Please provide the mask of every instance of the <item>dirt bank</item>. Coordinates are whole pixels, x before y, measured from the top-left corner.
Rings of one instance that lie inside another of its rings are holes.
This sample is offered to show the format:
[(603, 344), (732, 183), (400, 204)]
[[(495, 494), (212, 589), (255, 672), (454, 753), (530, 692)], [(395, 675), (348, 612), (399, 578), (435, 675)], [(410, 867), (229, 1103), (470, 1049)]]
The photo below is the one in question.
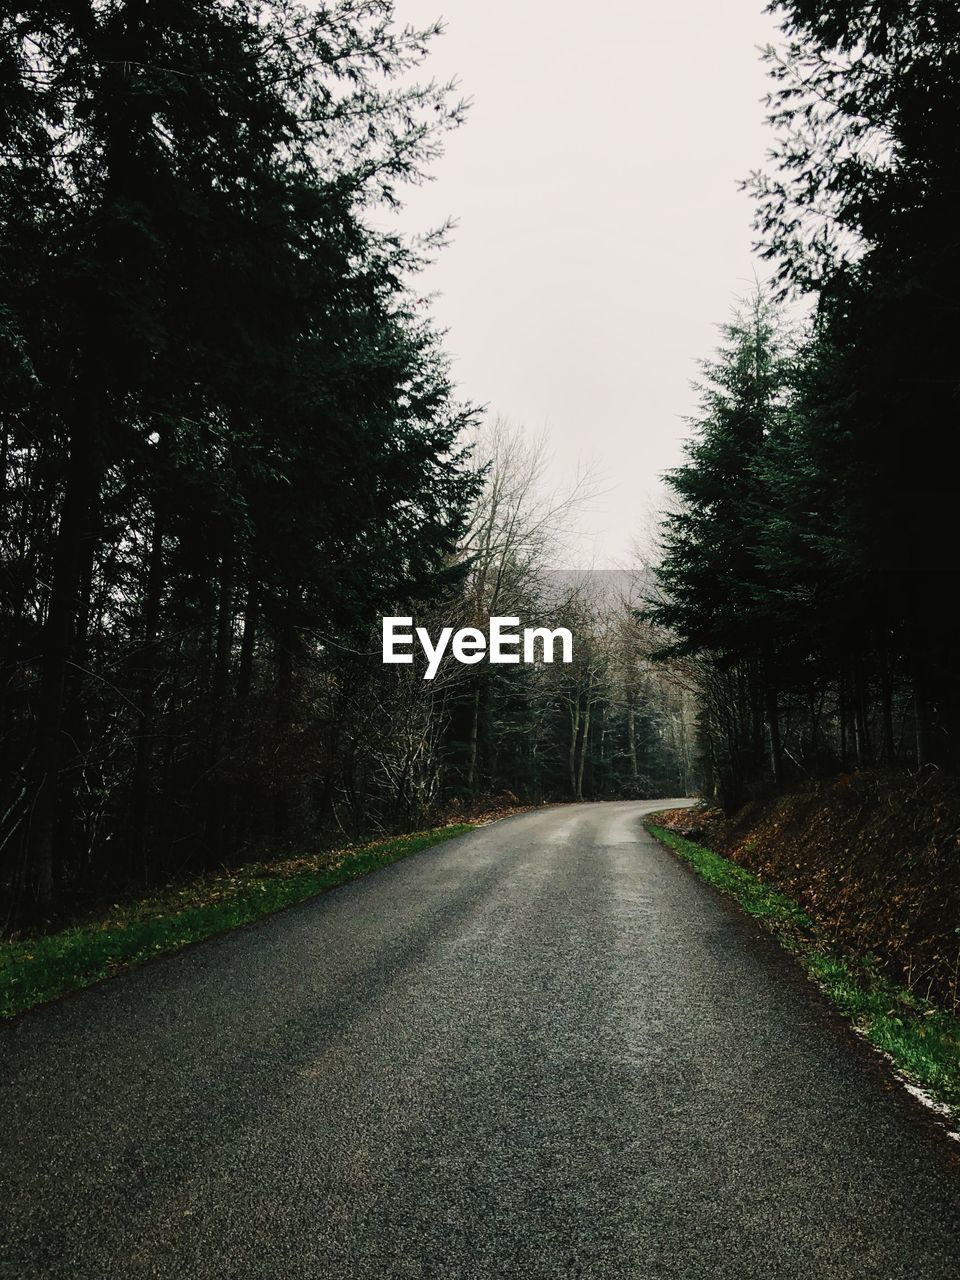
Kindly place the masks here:
[(880, 969), (955, 1013), (960, 1005), (960, 783), (931, 769), (915, 775), (847, 774), (829, 782), (812, 783), (797, 792), (750, 803), (730, 818), (715, 810), (673, 811), (668, 824), (715, 850), (738, 861), (800, 902), (809, 915), (834, 936), (841, 948), (876, 958)]

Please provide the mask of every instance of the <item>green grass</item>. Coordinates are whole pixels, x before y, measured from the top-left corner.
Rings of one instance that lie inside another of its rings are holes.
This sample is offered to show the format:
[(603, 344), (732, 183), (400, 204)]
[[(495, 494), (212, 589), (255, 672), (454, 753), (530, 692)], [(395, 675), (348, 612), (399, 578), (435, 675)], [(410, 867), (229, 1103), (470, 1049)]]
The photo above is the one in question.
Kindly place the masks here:
[(960, 1020), (885, 979), (868, 956), (842, 955), (794, 900), (765, 884), (749, 870), (651, 821), (646, 824), (649, 832), (687, 861), (702, 878), (738, 903), (795, 954), (810, 976), (821, 986), (836, 1006), (877, 1048), (888, 1054), (902, 1074), (952, 1109), (955, 1117), (960, 1117)]
[(86, 986), (156, 956), (260, 918), (473, 829), (473, 824), (457, 824), (339, 851), (277, 863), (262, 863), (221, 875), (205, 877), (127, 906), (117, 906), (107, 918), (85, 922), (40, 938), (0, 944), (0, 1018), (9, 1018), (38, 1004)]

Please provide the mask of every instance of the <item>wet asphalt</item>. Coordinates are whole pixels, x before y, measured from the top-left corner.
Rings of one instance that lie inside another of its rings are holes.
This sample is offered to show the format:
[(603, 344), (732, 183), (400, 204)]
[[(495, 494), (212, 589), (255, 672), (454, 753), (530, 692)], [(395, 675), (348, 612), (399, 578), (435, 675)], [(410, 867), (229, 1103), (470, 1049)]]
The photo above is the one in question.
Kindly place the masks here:
[(765, 934), (642, 832), (641, 815), (662, 802), (562, 806), (508, 818), (244, 929), (194, 947), (0, 1026), (0, 1277), (120, 1280), (137, 1277), (296, 1280), (638, 1278), (955, 1280), (960, 1273), (960, 1150), (829, 1008), (818, 992)]

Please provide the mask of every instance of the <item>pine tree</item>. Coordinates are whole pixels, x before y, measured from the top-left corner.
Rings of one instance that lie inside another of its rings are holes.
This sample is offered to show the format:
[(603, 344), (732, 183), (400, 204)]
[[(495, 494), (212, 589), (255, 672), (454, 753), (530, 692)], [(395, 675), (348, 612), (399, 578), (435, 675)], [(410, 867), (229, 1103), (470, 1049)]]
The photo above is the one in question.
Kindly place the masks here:
[(917, 708), (918, 756), (954, 765), (960, 760), (960, 657), (954, 630), (931, 601), (953, 591), (952, 483), (943, 463), (952, 448), (960, 377), (956, 355), (960, 338), (960, 247), (955, 230), (956, 193), (960, 187), (960, 102), (955, 91), (960, 64), (960, 14), (933, 0), (913, 0), (908, 4), (783, 3), (770, 6), (781, 18), (787, 48), (768, 54), (778, 84), (770, 118), (779, 132), (774, 175), (754, 180), (765, 253), (778, 263), (782, 285), (815, 295), (819, 329), (830, 351), (830, 372), (814, 415), (822, 441), (834, 438), (832, 485), (845, 545), (841, 556), (862, 581), (860, 621), (841, 609), (834, 624), (851, 634), (851, 647), (877, 650), (881, 686), (888, 685), (891, 661), (903, 660), (912, 672)]
[[(723, 330), (724, 342), (715, 360), (704, 365), (700, 415), (691, 423), (695, 433), (687, 447), (688, 462), (666, 476), (679, 508), (665, 518), (663, 557), (657, 571), (658, 592), (645, 614), (671, 636), (662, 656), (696, 655), (721, 672), (736, 670), (737, 703), (745, 705), (724, 731), (731, 768), (724, 783), (725, 803), (736, 804), (742, 797), (743, 781), (761, 768), (763, 722), (766, 718), (773, 775), (779, 781), (782, 772), (779, 703), (787, 635), (770, 597), (776, 578), (764, 563), (763, 546), (771, 507), (770, 455), (782, 431), (788, 370), (784, 341), (775, 311), (759, 290), (749, 310), (742, 311)], [(714, 688), (726, 690), (728, 682), (717, 680)]]
[(5, 744), (15, 777), (2, 844), (19, 858), (10, 876), (47, 911), (65, 865), (90, 866), (92, 839), (147, 871), (147, 844), (200, 844), (219, 857), (232, 801), (224, 770), (231, 716), (241, 682), (248, 709), (258, 667), (272, 660), (272, 724), (289, 723), (300, 659), (316, 656), (320, 633), (357, 624), (387, 599), (422, 587), (444, 568), (474, 485), (457, 438), (471, 412), (456, 405), (435, 336), (406, 291), (417, 257), (401, 239), (375, 231), (367, 211), (421, 171), (462, 111), (443, 86), (404, 87), (396, 81), (421, 59), (434, 31), (396, 30), (390, 3), (349, 0), (328, 7), (119, 0), (104, 5), (24, 6), (0, 19), (0, 80), (8, 103), (0, 178), (0, 375), (11, 392), (4, 415), (3, 483), (14, 487), (5, 547), (14, 599), (4, 620)]

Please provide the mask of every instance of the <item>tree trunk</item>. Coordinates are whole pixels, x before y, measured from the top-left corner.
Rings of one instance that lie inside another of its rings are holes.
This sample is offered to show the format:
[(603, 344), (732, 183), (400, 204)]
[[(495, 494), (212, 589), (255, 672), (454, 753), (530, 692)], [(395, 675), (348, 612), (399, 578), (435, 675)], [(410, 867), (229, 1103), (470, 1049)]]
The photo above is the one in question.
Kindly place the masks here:
[(585, 763), (588, 751), (591, 716), (592, 690), (588, 694), (586, 706), (584, 711), (583, 728), (581, 737), (579, 763), (577, 772), (576, 789), (576, 801), (583, 801), (583, 782)]
[(252, 685), (252, 677), (259, 619), (259, 590), (256, 583), (250, 582), (244, 614), (244, 624), (240, 652), (237, 680), (237, 699), (240, 704), (244, 704), (248, 701)]
[(778, 700), (776, 690), (768, 684), (766, 690), (766, 708), (770, 747), (771, 764), (774, 783), (779, 786), (783, 781), (783, 757)]
[(155, 691), (158, 654), (156, 649), (159, 630), (160, 608), (164, 574), (163, 555), (163, 519), (158, 509), (154, 515), (148, 558), (142, 622), (141, 652), (138, 677), (139, 687), (136, 752), (131, 794), (131, 856), (141, 868), (144, 884), (149, 884), (149, 867), (147, 855), (147, 834), (155, 711)]
[(631, 779), (634, 784), (638, 783), (639, 776), (637, 755), (636, 730), (635, 692), (631, 689), (628, 695), (627, 716), (627, 731), (628, 757)]
[(577, 745), (580, 723), (580, 699), (578, 693), (574, 702), (569, 704), (569, 710), (571, 725), (570, 738), (568, 754), (568, 767), (571, 797), (576, 799), (577, 793)]
[(881, 763), (888, 768), (892, 766), (895, 752), (894, 739), (892, 699), (892, 680), (888, 653), (885, 646), (881, 644), (878, 651), (880, 679)]
[(854, 723), (857, 767), (862, 767), (869, 763), (870, 748), (867, 721), (866, 696), (866, 684), (862, 660), (858, 657), (854, 665), (853, 677)]
[(479, 732), (481, 685), (479, 677), (477, 681), (472, 704), (471, 719), (468, 742), (467, 789), (471, 795), (475, 794), (477, 778), (478, 744)]
[(838, 709), (840, 766), (843, 771), (847, 770), (848, 756), (848, 720), (847, 713), (846, 680), (842, 667), (838, 677)]
[(222, 855), (225, 813), (227, 805), (226, 784), (222, 774), (225, 743), (225, 727), (229, 689), (233, 626), (233, 553), (225, 552), (221, 560), (215, 649), (211, 696), (208, 767), (207, 845), (216, 858)]
[(916, 762), (919, 769), (930, 761), (929, 734), (929, 715), (927, 703), (927, 690), (921, 662), (915, 659), (913, 665), (913, 696), (916, 742)]
[(78, 613), (87, 603), (78, 601), (79, 586), (85, 580), (84, 561), (95, 554), (97, 540), (92, 525), (100, 490), (102, 464), (93, 423), (89, 421), (72, 438), (65, 492), (57, 531), (46, 621), (42, 633), (33, 754), (34, 793), (28, 839), (26, 876), (39, 911), (46, 914), (52, 905), (54, 888), (54, 850), (59, 807), (59, 783), (62, 748), (61, 734), (67, 673)]
[(274, 779), (273, 814), (274, 837), (281, 840), (288, 834), (290, 826), (290, 790), (285, 773), (286, 757), (284, 741), (291, 731), (293, 680), (293, 628), (285, 621), (280, 628), (275, 651), (276, 673), (275, 702), (275, 725), (277, 755), (280, 762), (279, 770)]

